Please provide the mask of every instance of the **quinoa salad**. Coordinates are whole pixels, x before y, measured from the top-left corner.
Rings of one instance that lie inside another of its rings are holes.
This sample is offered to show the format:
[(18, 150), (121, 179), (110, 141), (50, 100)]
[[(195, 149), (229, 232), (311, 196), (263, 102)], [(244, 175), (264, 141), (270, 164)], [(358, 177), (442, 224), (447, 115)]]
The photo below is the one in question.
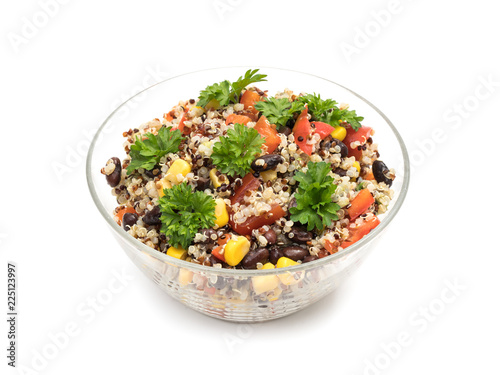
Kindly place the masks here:
[(139, 241), (158, 251), (179, 259), (211, 267), (245, 269), (268, 269), (285, 267), (313, 261), (341, 251), (360, 240), (380, 223), (379, 216), (386, 212), (394, 194), (391, 185), (396, 176), (394, 169), (387, 167), (380, 157), (374, 129), (363, 123), (364, 119), (348, 106), (314, 93), (295, 93), (289, 89), (273, 94), (259, 88), (254, 84), (267, 81), (267, 76), (256, 70), (249, 70), (233, 82), (227, 80), (208, 86), (199, 93), (197, 99), (182, 100), (160, 118), (156, 118), (124, 133), (124, 156), (110, 158), (101, 170), (118, 202), (113, 214), (116, 224)]

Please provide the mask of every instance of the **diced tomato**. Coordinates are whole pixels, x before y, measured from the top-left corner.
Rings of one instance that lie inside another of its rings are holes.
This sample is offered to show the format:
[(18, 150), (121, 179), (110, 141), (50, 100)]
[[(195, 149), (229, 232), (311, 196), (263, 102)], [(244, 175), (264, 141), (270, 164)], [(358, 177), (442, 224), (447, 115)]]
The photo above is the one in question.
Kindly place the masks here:
[(306, 105), (304, 110), (300, 114), (295, 123), (293, 130), (292, 130), (295, 138), (295, 142), (303, 152), (304, 152), (308, 155), (312, 154), (313, 147), (311, 144), (307, 144), (308, 137), (312, 133), (312, 129), (309, 121), (307, 117), (308, 115), (308, 109)]
[(240, 101), (240, 103), (244, 105), (244, 108), (249, 110), (253, 112), (254, 113), (258, 113), (259, 111), (254, 108), (255, 103), (261, 100), (262, 99), (260, 95), (257, 92), (249, 90), (246, 90), (242, 95)]
[(376, 215), (367, 220), (364, 220), (362, 224), (361, 224), (355, 228), (349, 228), (350, 235), (349, 236), (348, 241), (344, 241), (340, 246), (345, 249), (347, 247), (353, 244), (358, 241), (366, 235), (373, 229), (379, 225), (380, 221)]
[(226, 125), (231, 124), (235, 124), (237, 123), (245, 125), (252, 120), (248, 117), (243, 115), (232, 114), (228, 116), (226, 120)]
[(334, 246), (335, 245), (331, 242), (327, 240), (325, 242), (325, 249), (329, 252), (327, 253), (332, 254), (338, 251), (338, 247)]
[(232, 207), (237, 203), (241, 203), (247, 191), (252, 191), (257, 190), (261, 183), (261, 182), (258, 178), (254, 177), (252, 173), (248, 173), (248, 174), (244, 176), (241, 186), (235, 190), (234, 194), (230, 198)]
[(256, 129), (260, 135), (264, 138), (265, 142), (264, 144), (267, 146), (267, 152), (272, 153), (278, 146), (281, 142), (281, 138), (279, 137), (278, 133), (275, 128), (275, 126), (271, 125), (265, 116), (261, 116), (254, 127), (255, 131)]
[(334, 127), (326, 123), (322, 122), (314, 121), (316, 122), (311, 123), (311, 125), (314, 124), (315, 132), (315, 133), (320, 135), (321, 139), (325, 138), (332, 133), (335, 129)]
[(359, 191), (355, 198), (351, 202), (351, 206), (347, 210), (349, 216), (351, 221), (355, 220), (358, 216), (365, 212), (375, 201), (374, 197), (369, 190), (366, 188)]
[(271, 225), (277, 220), (286, 215), (286, 212), (277, 204), (272, 206), (271, 210), (259, 216), (252, 216), (247, 219), (244, 223), (240, 224), (236, 224), (233, 220), (231, 214), (229, 223), (232, 229), (239, 234), (244, 235), (251, 235), (252, 230), (260, 228), (265, 225)]
[(372, 170), (367, 171), (369, 172), (365, 172), (362, 176), (363, 179), (366, 180), (374, 180), (375, 178), (373, 174)]
[(173, 110), (169, 112), (165, 114), (164, 113), (164, 118), (168, 121), (172, 121), (174, 118), (174, 113), (173, 113), (174, 111)]
[(127, 213), (136, 213), (135, 209), (133, 207), (129, 207), (129, 206), (121, 209), (116, 213), (115, 217), (117, 220), (119, 225), (121, 225), (123, 218), (124, 214)]
[(225, 262), (225, 257), (223, 252), (222, 251), (225, 244), (230, 240), (231, 236), (230, 234), (226, 234), (223, 239), (219, 238), (217, 241), (219, 246), (218, 246), (212, 250), (211, 254), (221, 261)]
[(351, 143), (359, 141), (360, 145), (364, 145), (369, 137), (371, 137), (372, 133), (372, 128), (365, 126), (363, 126), (356, 131), (350, 126), (346, 128), (347, 132), (346, 136), (343, 142), (348, 148), (348, 156), (355, 156), (356, 160), (360, 160), (362, 156), (362, 151), (357, 149), (357, 147), (353, 148), (351, 147)]
[(216, 291), (216, 288), (215, 287), (211, 287), (205, 286), (204, 291), (209, 294), (212, 295), (214, 295)]

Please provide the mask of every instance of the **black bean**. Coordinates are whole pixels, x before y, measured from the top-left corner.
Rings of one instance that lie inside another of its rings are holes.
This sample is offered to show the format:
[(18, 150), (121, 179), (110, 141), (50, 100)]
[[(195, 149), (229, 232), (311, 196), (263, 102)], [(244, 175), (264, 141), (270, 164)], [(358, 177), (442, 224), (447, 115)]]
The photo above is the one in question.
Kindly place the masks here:
[(387, 176), (387, 173), (389, 173), (389, 169), (387, 167), (383, 162), (379, 160), (374, 160), (372, 168), (373, 174), (377, 182), (381, 183), (382, 182), (386, 183), (389, 187), (392, 185), (393, 180)]
[(302, 261), (302, 263), (306, 263), (319, 259), (319, 257), (315, 255), (309, 255), (305, 257)]
[(144, 173), (147, 177), (151, 178), (155, 178), (156, 177), (161, 173), (161, 169), (159, 165), (155, 165), (152, 170), (145, 170)]
[(320, 148), (323, 150), (328, 151), (336, 146), (339, 146), (340, 150), (340, 156), (345, 158), (348, 154), (348, 149), (346, 145), (341, 141), (329, 135), (329, 136), (322, 140), (320, 144)]
[(288, 120), (286, 124), (286, 127), (290, 129), (294, 127), (295, 123), (295, 119), (292, 117), (289, 119)]
[(149, 211), (148, 209), (142, 219), (145, 224), (150, 225), (156, 225), (161, 224), (160, 218), (161, 216), (160, 206), (155, 206), (154, 208)]
[(346, 176), (346, 170), (343, 169), (339, 167), (337, 168), (333, 171), (336, 175), (337, 174), (342, 177)]
[(273, 154), (267, 154), (257, 158), (252, 162), (251, 167), (254, 171), (259, 172), (266, 171), (272, 169), (273, 169), (279, 164), (283, 162), (283, 158), (281, 155)]
[(265, 248), (258, 248), (258, 249), (248, 252), (241, 262), (241, 266), (246, 269), (256, 269), (257, 262), (258, 263), (262, 263), (262, 264), (266, 263), (269, 257), (269, 250)]
[(125, 230), (128, 231), (132, 225), (136, 224), (136, 223), (138, 219), (138, 215), (135, 213), (125, 213), (123, 216), (122, 221), (122, 225)]
[(283, 134), (288, 137), (292, 132), (291, 128), (287, 126), (285, 127), (283, 127), (277, 131), (282, 134)]
[(293, 242), (302, 243), (306, 243), (309, 241), (311, 241), (313, 236), (312, 233), (307, 231), (304, 227), (298, 226), (293, 226), (291, 229), (290, 233), (293, 233), (293, 236), (289, 237)]
[[(217, 275), (217, 279), (215, 283), (211, 283), (212, 286), (219, 290), (223, 288), (226, 284), (224, 277), (218, 276)], [(216, 258), (214, 257), (213, 256), (209, 259), (212, 260), (212, 258)], [(216, 262), (214, 263), (212, 263), (212, 265), (216, 263), (218, 263)]]
[(280, 258), (283, 256), (283, 252), (280, 248), (276, 247), (272, 247), (269, 252), (269, 260), (272, 264), (276, 265), (277, 262), (279, 258)]
[(289, 246), (282, 249), (283, 253), (284, 256), (295, 261), (304, 259), (308, 254), (309, 256), (309, 251), (305, 248), (298, 246)]
[(210, 179), (202, 177), (199, 177), (198, 180), (195, 181), (196, 185), (195, 190), (199, 191), (203, 191), (210, 187)]
[(263, 236), (265, 237), (268, 243), (268, 244), (273, 245), (276, 243), (277, 237), (276, 232), (272, 229), (271, 229), (266, 232), (265, 232)]
[(112, 157), (109, 161), (108, 159), (107, 165), (111, 163), (115, 164), (115, 168), (113, 172), (108, 175), (106, 175), (106, 180), (108, 184), (112, 187), (116, 187), (120, 182), (122, 169), (120, 159), (116, 157)]

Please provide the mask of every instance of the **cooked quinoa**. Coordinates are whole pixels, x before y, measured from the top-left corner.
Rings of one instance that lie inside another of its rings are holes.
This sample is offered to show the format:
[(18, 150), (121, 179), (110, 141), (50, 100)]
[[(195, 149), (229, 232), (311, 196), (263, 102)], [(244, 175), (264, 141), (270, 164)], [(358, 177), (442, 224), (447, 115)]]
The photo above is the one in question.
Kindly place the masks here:
[[(254, 86), (245, 88), (238, 96), (241, 102), (222, 105), (213, 102), (203, 106), (195, 99), (181, 101), (160, 119), (155, 119), (123, 133), (125, 156), (121, 159), (112, 157), (101, 170), (106, 177), (118, 204), (113, 213), (116, 223), (139, 241), (156, 250), (190, 262), (216, 267), (261, 269), (265, 264), (291, 265), (313, 261), (335, 253), (357, 241), (378, 223), (377, 216), (386, 212), (394, 193), (390, 187), (396, 173), (379, 160), (379, 153), (373, 130), (368, 131), (367, 136), (347, 144), (343, 142), (355, 133), (350, 123), (339, 120), (333, 126), (335, 138), (331, 135), (319, 134), (319, 126), (324, 126), (305, 108), (291, 115), (285, 126), (270, 125), (277, 137), (275, 149), (269, 154), (268, 136), (263, 137), (264, 144), (252, 160), (252, 169), (245, 175), (222, 173), (213, 160), (214, 145), (233, 132), (238, 125), (230, 119), (245, 119), (247, 128), (255, 128), (263, 115), (241, 97), (285, 99), (292, 104), (301, 100), (306, 94), (296, 94), (287, 89), (272, 96)], [(161, 199), (167, 189), (186, 183), (193, 192), (201, 192), (217, 201), (216, 222), (210, 227), (199, 229), (185, 249), (171, 243), (162, 226), (164, 220)], [(308, 228), (308, 224), (294, 220), (290, 209), (296, 206), (299, 183), (297, 179), (298, 173), (307, 174), (312, 163), (327, 163), (329, 167), (328, 175), (336, 189), (329, 199), (336, 204), (336, 218), (321, 227)], [(175, 151), (164, 154), (151, 169), (139, 168), (127, 174), (131, 160), (131, 147), (149, 134), (157, 136), (162, 128), (181, 129), (183, 138)], [(353, 215), (352, 210), (360, 203), (353, 200), (360, 194), (369, 198), (369, 205), (363, 212)], [(296, 124), (300, 122), (312, 128), (306, 139), (298, 135)], [(255, 227), (246, 224), (254, 217), (266, 217), (265, 224)], [(230, 257), (226, 248), (231, 241), (237, 252)], [(171, 171), (181, 164), (186, 168), (173, 176)], [(254, 188), (243, 191), (242, 186), (253, 181)], [(349, 106), (344, 104), (334, 109), (345, 112)]]

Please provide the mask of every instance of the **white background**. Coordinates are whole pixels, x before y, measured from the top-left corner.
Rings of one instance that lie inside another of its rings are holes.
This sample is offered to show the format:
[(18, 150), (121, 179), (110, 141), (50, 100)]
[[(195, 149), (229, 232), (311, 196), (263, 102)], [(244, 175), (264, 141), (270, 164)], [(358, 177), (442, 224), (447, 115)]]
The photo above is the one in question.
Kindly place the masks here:
[[(23, 372), (6, 366), (7, 332), (6, 315), (0, 330), (0, 373), (83, 374), (171, 373), (175, 369), (191, 374), (302, 373), (313, 371), (331, 374), (498, 374), (500, 255), (494, 234), (498, 232), (498, 159), (496, 151), (499, 133), (500, 64), (498, 8), (489, 0), (463, 1), (402, 0), (395, 8), (390, 1), (252, 1), (248, 0), (132, 1), (71, 1), (47, 8), (37, 1), (2, 2), (0, 11), (1, 145), (0, 283), (2, 311), (6, 309), (6, 261), (18, 263), (18, 366), (24, 365)], [(347, 86), (373, 102), (398, 126), (412, 157), (412, 185), (406, 203), (377, 248), (358, 271), (341, 289), (308, 309), (281, 320), (250, 326), (217, 321), (192, 311), (169, 298), (139, 272), (118, 247), (90, 199), (84, 175), (84, 159), (87, 137), (113, 109), (146, 84), (192, 70), (231, 65), (268, 65), (314, 73)], [(90, 314), (89, 300), (107, 288), (119, 272), (128, 278), (109, 303)], [(75, 334), (54, 353), (50, 335), (59, 336), (70, 324)], [(406, 344), (400, 351), (393, 343), (406, 331)], [(455, 294), (445, 290), (450, 283), (460, 284)], [(45, 352), (52, 358), (42, 362), (36, 354)], [(65, 164), (64, 174), (54, 170)]]

